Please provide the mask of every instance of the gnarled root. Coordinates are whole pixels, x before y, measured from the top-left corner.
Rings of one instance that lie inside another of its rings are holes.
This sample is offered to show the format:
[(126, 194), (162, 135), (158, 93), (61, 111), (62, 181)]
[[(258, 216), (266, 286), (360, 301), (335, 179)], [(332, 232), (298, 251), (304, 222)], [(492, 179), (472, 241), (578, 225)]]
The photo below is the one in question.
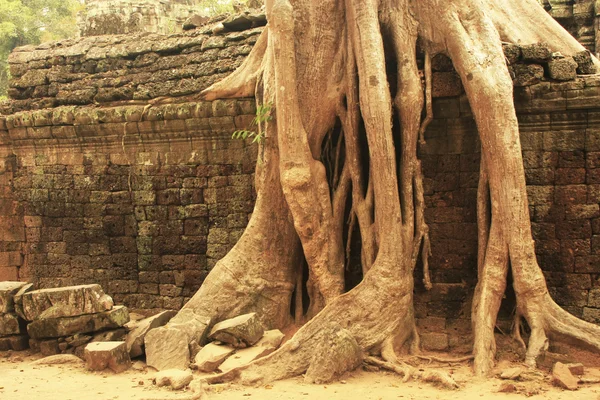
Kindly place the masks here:
[(406, 364), (397, 364), (381, 360), (375, 357), (370, 356), (365, 358), (365, 362), (388, 370), (396, 373), (404, 378), (403, 381), (406, 381), (412, 378), (418, 379), (427, 382), (440, 384), (443, 387), (449, 389), (456, 389), (460, 387), (448, 374), (442, 371), (434, 370), (420, 371)]

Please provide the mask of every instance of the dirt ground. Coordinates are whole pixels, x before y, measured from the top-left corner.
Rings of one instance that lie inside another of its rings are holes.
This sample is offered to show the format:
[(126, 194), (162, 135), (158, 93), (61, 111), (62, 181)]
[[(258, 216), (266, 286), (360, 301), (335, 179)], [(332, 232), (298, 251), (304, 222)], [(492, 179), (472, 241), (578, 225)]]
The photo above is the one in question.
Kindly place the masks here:
[[(215, 385), (207, 387), (207, 394), (203, 399), (217, 400), (221, 399), (244, 400), (251, 398), (264, 400), (287, 399), (343, 399), (347, 400), (422, 399), (502, 399), (509, 400), (527, 398), (566, 400), (570, 399), (587, 400), (600, 400), (600, 384), (583, 385), (575, 392), (564, 391), (552, 385), (547, 373), (533, 372), (524, 380), (511, 382), (517, 389), (517, 393), (498, 393), (499, 388), (507, 382), (496, 378), (478, 380), (473, 378), (468, 363), (454, 366), (437, 366), (451, 374), (460, 385), (460, 390), (446, 390), (424, 382), (412, 381), (405, 383), (396, 375), (386, 372), (368, 372), (361, 369), (346, 375), (337, 383), (322, 385), (304, 384), (301, 378), (286, 380), (256, 387), (246, 387), (235, 385)], [(146, 369), (130, 370), (121, 374), (88, 372), (83, 364), (50, 366), (31, 365), (31, 362), (42, 357), (24, 352), (0, 352), (0, 400), (42, 399), (47, 400), (113, 399), (158, 400), (192, 400), (192, 393), (188, 391), (175, 392), (154, 386), (152, 382), (154, 371)], [(586, 377), (600, 377), (600, 368), (586, 368)], [(496, 371), (520, 364), (502, 361)]]

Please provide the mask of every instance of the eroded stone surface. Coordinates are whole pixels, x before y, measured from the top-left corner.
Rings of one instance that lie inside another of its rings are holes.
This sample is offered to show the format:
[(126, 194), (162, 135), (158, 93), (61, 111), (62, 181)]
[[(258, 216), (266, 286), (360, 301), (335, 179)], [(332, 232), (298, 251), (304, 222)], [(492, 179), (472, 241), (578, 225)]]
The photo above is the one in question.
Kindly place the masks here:
[(572, 374), (568, 367), (564, 364), (558, 361), (554, 366), (552, 371), (552, 375), (553, 381), (555, 385), (563, 388), (569, 390), (578, 390), (578, 380)]
[(5, 281), (0, 283), (0, 313), (11, 313), (15, 311), (14, 304), (14, 297), (23, 286), (28, 284), (25, 282), (21, 282)]
[(230, 346), (217, 344), (213, 343), (209, 343), (198, 352), (195, 357), (195, 364), (197, 369), (203, 372), (212, 372), (224, 362), (229, 356), (235, 352), (235, 348)]
[(0, 314), (0, 336), (14, 335), (18, 335), (25, 332), (25, 324), (23, 320), (13, 313), (6, 313), (4, 314)]
[(176, 314), (176, 311), (168, 310), (137, 322), (136, 326), (132, 331), (128, 333), (126, 340), (127, 347), (131, 358), (135, 358), (144, 354), (144, 339), (147, 333), (151, 330), (164, 325)]
[(147, 365), (152, 367), (160, 371), (162, 370), (175, 369), (184, 370), (188, 368), (190, 358), (188, 336), (182, 331), (178, 329), (166, 327), (159, 327), (148, 332), (145, 337), (145, 343), (146, 359)]
[(84, 355), (87, 368), (94, 371), (100, 371), (109, 368), (118, 374), (130, 368), (131, 363), (125, 342), (95, 342), (89, 344), (85, 347), (85, 351)]
[(113, 302), (112, 298), (104, 293), (100, 285), (94, 284), (47, 289), (36, 290), (24, 294), (22, 298), (23, 306), (23, 312), (26, 320), (31, 321), (42, 319), (79, 316), (80, 315), (98, 313), (110, 310), (113, 306)]
[(209, 338), (212, 340), (218, 340), (225, 343), (231, 344), (233, 347), (240, 348), (251, 346), (260, 340), (264, 333), (264, 329), (260, 323), (255, 313), (250, 313), (226, 320), (216, 324), (212, 329)]
[(86, 333), (109, 329), (119, 328), (129, 321), (129, 317), (127, 308), (123, 306), (115, 306), (112, 310), (94, 314), (89, 314), (72, 317), (41, 319), (36, 320), (32, 322), (27, 326), (27, 330), (30, 336), (35, 339), (44, 338), (51, 338), (69, 336), (79, 333)]

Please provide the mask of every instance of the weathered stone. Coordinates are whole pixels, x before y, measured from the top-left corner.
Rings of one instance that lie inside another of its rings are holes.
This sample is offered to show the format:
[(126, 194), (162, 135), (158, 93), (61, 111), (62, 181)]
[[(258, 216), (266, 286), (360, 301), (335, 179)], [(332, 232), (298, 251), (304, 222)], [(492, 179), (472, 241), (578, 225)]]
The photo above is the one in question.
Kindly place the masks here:
[(305, 376), (305, 382), (310, 383), (326, 383), (331, 381), (344, 372), (352, 370), (358, 367), (362, 362), (362, 351), (356, 340), (349, 331), (336, 324), (332, 324), (322, 329), (322, 340), (319, 340), (309, 367)]
[(50, 339), (52, 340), (44, 340), (39, 342), (39, 347), (40, 351), (43, 356), (50, 356), (58, 354), (61, 352), (59, 346), (58, 340), (54, 339)]
[(30, 336), (35, 339), (69, 336), (79, 333), (86, 333), (109, 329), (119, 328), (129, 321), (128, 309), (123, 306), (115, 306), (112, 310), (94, 314), (89, 314), (72, 317), (41, 319), (32, 322), (27, 326), (27, 330)]
[(125, 342), (95, 342), (89, 344), (85, 347), (85, 351), (84, 355), (87, 368), (94, 371), (100, 371), (109, 368), (118, 374), (130, 368), (131, 363)]
[(209, 338), (212, 340), (218, 340), (222, 342), (230, 344), (237, 348), (241, 348), (253, 345), (264, 335), (264, 329), (260, 323), (255, 313), (250, 313), (217, 323), (212, 329)]
[(172, 310), (167, 310), (155, 315), (140, 321), (138, 321), (136, 326), (132, 331), (128, 333), (126, 341), (127, 347), (131, 358), (135, 358), (144, 354), (144, 338), (149, 331), (155, 328), (165, 325), (177, 312)]
[(81, 334), (77, 334), (66, 338), (66, 342), (72, 347), (78, 347), (86, 344), (92, 340), (92, 336)]
[(7, 350), (21, 351), (25, 350), (29, 348), (29, 340), (28, 336), (24, 335), (14, 335), (12, 336), (0, 337), (0, 351), (9, 351)]
[(273, 352), (279, 347), (285, 335), (278, 330), (272, 330), (265, 332), (264, 336), (254, 345), (248, 348), (239, 349), (222, 363), (218, 368), (221, 372), (226, 372), (238, 367), (245, 365), (257, 359), (264, 357)]
[(225, 345), (220, 345), (213, 342), (206, 345), (196, 354), (194, 362), (197, 369), (203, 372), (212, 372), (235, 351), (235, 348)]
[(21, 287), (18, 291), (14, 296), (14, 305), (15, 311), (20, 318), (25, 319), (25, 317), (22, 302), (22, 298), (24, 294), (33, 290), (34, 286), (33, 284), (29, 283)]
[(572, 374), (567, 366), (563, 363), (557, 362), (554, 366), (552, 372), (553, 383), (557, 386), (561, 387), (568, 390), (578, 390), (578, 380)]
[(514, 384), (506, 382), (505, 382), (501, 384), (498, 390), (498, 392), (503, 393), (513, 393), (517, 392), (517, 388)]
[(158, 370), (178, 369), (183, 370), (187, 369), (189, 364), (190, 359), (188, 335), (179, 329), (171, 328), (167, 327), (154, 328), (146, 334), (144, 342), (145, 343), (146, 361), (148, 365)]
[(572, 57), (566, 57), (554, 59), (548, 63), (548, 68), (549, 76), (553, 79), (561, 81), (566, 81), (575, 79), (577, 74), (576, 72), (577, 68), (577, 64)]
[(14, 335), (18, 335), (25, 332), (25, 322), (14, 313), (7, 313), (3, 314), (0, 314), (0, 336)]
[(91, 285), (86, 285), (37, 290), (26, 293), (22, 296), (23, 302), (23, 310), (25, 317), (28, 321), (33, 321), (37, 319), (41, 319), (65, 317), (72, 317), (87, 314), (99, 313), (110, 310), (113, 305), (112, 299), (104, 293), (100, 285), (93, 284)]
[(463, 87), (462, 82), (459, 75), (455, 72), (434, 72), (432, 75), (432, 95), (434, 98), (443, 97), (453, 97), (460, 96), (464, 91)]
[(451, 59), (447, 55), (439, 53), (432, 57), (431, 62), (431, 66), (433, 71), (442, 72), (450, 72), (454, 71), (454, 67)]
[(568, 363), (570, 364), (566, 364), (566, 366), (573, 375), (580, 376), (584, 374), (584, 365), (581, 363)]
[(593, 61), (590, 51), (586, 50), (577, 53), (573, 55), (573, 58), (578, 65), (577, 68), (577, 74), (596, 74), (596, 68)]
[(542, 43), (533, 44), (521, 46), (521, 52), (523, 61), (532, 62), (544, 62), (549, 61), (552, 57), (552, 52), (546, 44)]
[(184, 21), (183, 26), (183, 30), (189, 30), (198, 28), (203, 26), (209, 22), (211, 18), (199, 15), (193, 15)]
[(76, 356), (71, 354), (58, 354), (56, 355), (48, 356), (38, 360), (32, 362), (31, 365), (52, 365), (73, 364), (79, 364), (83, 363), (83, 360)]
[(189, 385), (193, 378), (192, 372), (188, 369), (184, 370), (174, 369), (168, 369), (157, 373), (154, 378), (155, 382), (158, 387), (169, 386), (173, 390), (180, 390), (184, 388)]
[(124, 341), (126, 337), (127, 333), (126, 328), (119, 328), (117, 329), (109, 330), (105, 331), (95, 334), (91, 340), (91, 342), (107, 342)]
[(200, 344), (205, 343), (208, 332), (208, 329), (212, 322), (210, 318), (199, 315), (188, 309), (182, 309), (168, 322), (168, 327), (177, 329), (183, 331), (188, 337), (188, 343), (195, 341)]
[(440, 332), (424, 332), (421, 336), (421, 344), (424, 349), (432, 351), (440, 351), (447, 350), (449, 343), (449, 339), (447, 334)]
[(533, 85), (539, 82), (544, 76), (544, 70), (541, 65), (533, 64), (517, 64), (509, 67), (513, 74), (513, 84), (518, 87), (527, 86)]
[(23, 286), (28, 284), (25, 282), (21, 282), (5, 281), (0, 283), (0, 313), (11, 313), (15, 311), (14, 302), (14, 297)]
[(514, 64), (518, 62), (521, 56), (521, 50), (519, 46), (515, 44), (507, 43), (503, 43), (503, 50), (505, 57), (510, 65)]
[(516, 380), (521, 376), (522, 370), (522, 369), (518, 367), (513, 367), (515, 368), (510, 368), (503, 370), (500, 376), (501, 379)]

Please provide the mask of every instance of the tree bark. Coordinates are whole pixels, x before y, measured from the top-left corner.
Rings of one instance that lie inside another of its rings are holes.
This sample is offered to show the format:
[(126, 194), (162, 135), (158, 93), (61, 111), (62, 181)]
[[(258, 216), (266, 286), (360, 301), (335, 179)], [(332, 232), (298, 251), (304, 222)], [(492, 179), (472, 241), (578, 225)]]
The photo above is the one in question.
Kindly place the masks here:
[[(523, 317), (531, 327), (526, 362), (533, 365), (538, 354), (547, 347), (547, 334), (561, 334), (600, 348), (600, 328), (569, 315), (553, 302), (535, 257), (517, 120), (513, 100), (513, 87), (502, 49), (502, 41), (524, 44), (545, 40), (553, 50), (569, 55), (584, 49), (541, 8), (537, 0), (365, 0), (266, 0), (268, 24), (252, 53), (236, 73), (202, 93), (206, 99), (249, 95), (253, 87), (260, 102), (274, 105), (274, 121), (267, 122), (264, 157), (257, 168), (258, 197), (254, 214), (240, 242), (220, 261), (186, 308), (219, 320), (255, 310), (267, 327), (281, 327), (292, 321), (290, 311), (292, 292), (296, 287), (296, 322), (305, 320), (299, 317), (302, 280), (298, 265), (305, 258), (309, 266), (310, 320), (277, 351), (250, 364), (209, 379), (213, 382), (236, 379), (246, 382), (280, 379), (304, 373), (317, 363), (320, 344), (340, 332), (354, 340), (362, 353), (382, 356), (392, 370), (399, 366), (393, 349), (407, 344), (412, 352), (420, 350), (413, 309), (413, 271), (420, 254), (426, 269), (430, 248), (425, 220), (421, 166), (417, 156), (418, 139), (431, 118), (430, 83), (424, 93), (417, 65), (417, 42), (421, 44), (427, 56), (445, 52), (452, 60), (466, 90), (483, 145), (478, 204), (478, 280), (472, 310), (475, 373), (485, 375), (493, 366), (495, 354), (494, 328), (510, 265), (513, 274), (519, 322)], [(353, 228), (344, 231), (344, 216), (356, 221), (362, 244), (363, 281), (344, 294), (345, 237), (348, 242)], [(323, 162), (323, 140), (338, 124), (342, 126), (333, 173)], [(394, 54), (396, 88), (390, 90), (386, 66), (386, 43)], [(422, 120), (422, 108), (427, 107), (426, 119)], [(392, 124), (396, 112), (398, 127)], [(426, 59), (426, 75), (431, 73)]]

